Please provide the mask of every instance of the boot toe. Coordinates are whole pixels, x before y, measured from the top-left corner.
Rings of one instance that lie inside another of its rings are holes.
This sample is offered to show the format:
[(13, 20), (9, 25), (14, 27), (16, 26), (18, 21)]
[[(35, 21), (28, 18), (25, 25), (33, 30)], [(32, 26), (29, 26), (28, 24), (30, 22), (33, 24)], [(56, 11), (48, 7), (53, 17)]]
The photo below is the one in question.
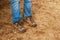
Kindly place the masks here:
[(26, 32), (26, 29), (25, 29), (20, 32), (24, 33)]
[(37, 27), (37, 24), (32, 24), (32, 27)]

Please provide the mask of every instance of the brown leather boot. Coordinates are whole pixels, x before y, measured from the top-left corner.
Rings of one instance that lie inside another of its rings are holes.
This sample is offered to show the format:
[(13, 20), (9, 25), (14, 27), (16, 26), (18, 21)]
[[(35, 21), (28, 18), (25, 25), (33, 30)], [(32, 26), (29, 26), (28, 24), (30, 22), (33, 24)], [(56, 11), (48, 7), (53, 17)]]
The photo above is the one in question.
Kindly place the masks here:
[(27, 23), (29, 23), (29, 26), (33, 27), (37, 27), (37, 25), (34, 20), (32, 16), (30, 18), (29, 16), (26, 20)]
[(16, 27), (15, 25), (16, 30), (18, 30), (18, 31), (23, 33), (27, 31), (26, 30), (24, 26), (22, 24), (16, 23)]

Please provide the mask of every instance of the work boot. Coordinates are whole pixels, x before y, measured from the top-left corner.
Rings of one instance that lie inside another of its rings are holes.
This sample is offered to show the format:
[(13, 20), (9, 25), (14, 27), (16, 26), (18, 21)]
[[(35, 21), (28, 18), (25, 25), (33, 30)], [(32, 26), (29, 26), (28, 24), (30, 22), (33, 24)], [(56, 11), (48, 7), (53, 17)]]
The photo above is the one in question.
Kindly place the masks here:
[(22, 24), (16, 23), (16, 28), (18, 31), (23, 33), (27, 31), (26, 30), (24, 26)]
[(34, 20), (32, 16), (30, 18), (29, 16), (26, 20), (27, 23), (29, 23), (29, 26), (34, 27), (38, 26), (37, 25)]

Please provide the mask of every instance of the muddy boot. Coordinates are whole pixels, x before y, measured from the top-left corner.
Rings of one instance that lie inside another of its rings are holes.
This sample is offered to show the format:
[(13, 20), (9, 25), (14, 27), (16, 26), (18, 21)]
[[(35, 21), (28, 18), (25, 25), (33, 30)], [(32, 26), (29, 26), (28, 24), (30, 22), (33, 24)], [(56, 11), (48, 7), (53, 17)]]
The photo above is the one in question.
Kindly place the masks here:
[(33, 17), (28, 17), (26, 21), (28, 24), (29, 22), (29, 26), (33, 27), (37, 27), (37, 25), (34, 20)]
[(23, 33), (27, 31), (26, 30), (23, 26), (22, 24), (16, 23), (16, 28), (18, 31)]
[(23, 33), (27, 31), (26, 30), (23, 26), (19, 26), (18, 29), (18, 30)]

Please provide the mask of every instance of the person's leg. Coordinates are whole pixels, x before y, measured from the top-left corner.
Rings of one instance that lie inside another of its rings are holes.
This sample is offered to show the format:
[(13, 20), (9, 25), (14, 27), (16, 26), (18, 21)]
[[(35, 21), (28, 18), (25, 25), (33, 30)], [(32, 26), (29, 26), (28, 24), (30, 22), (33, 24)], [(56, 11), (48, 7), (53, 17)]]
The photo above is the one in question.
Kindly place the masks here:
[(32, 0), (24, 0), (24, 17), (27, 18), (31, 16), (32, 16), (31, 10), (32, 4)]
[(11, 0), (11, 4), (12, 14), (12, 22), (15, 23), (19, 22), (21, 20), (22, 16), (20, 12), (20, 1), (18, 0)]
[[(23, 26), (21, 25), (22, 24), (18, 25), (20, 21), (21, 23), (22, 18), (22, 15), (20, 11), (20, 0), (11, 0), (11, 4), (12, 14), (12, 20), (13, 24), (17, 24), (16, 28), (17, 26), (19, 28)], [(24, 30), (25, 30), (25, 29), (24, 28)]]
[[(31, 12), (32, 4), (32, 0), (24, 0), (24, 17), (26, 18), (30, 25), (36, 27), (36, 25), (32, 16), (32, 10)], [(29, 21), (30, 21), (30, 22), (29, 23)]]

